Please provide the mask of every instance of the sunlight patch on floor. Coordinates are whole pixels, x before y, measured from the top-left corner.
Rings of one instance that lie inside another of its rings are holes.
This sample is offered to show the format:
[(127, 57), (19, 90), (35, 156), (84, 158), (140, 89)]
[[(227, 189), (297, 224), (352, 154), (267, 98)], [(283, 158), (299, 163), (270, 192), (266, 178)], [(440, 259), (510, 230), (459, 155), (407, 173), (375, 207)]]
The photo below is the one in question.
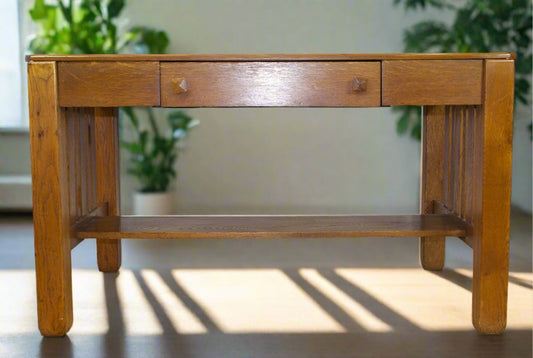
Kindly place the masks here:
[(224, 333), (244, 333), (335, 332), (344, 332), (344, 328), (332, 318), (310, 297), (281, 271), (277, 269), (208, 269), (204, 270), (173, 270), (172, 273), (176, 280), (216, 323)]
[(207, 333), (207, 329), (200, 321), (179, 299), (163, 280), (159, 274), (154, 270), (142, 270), (141, 275), (158, 302), (162, 307), (166, 315), (171, 322), (176, 332), (180, 334), (198, 334)]
[[(146, 269), (136, 273), (123, 268), (118, 275), (105, 275), (95, 270), (73, 270), (74, 322), (70, 335), (94, 335), (107, 334), (111, 325), (107, 317), (115, 317), (112, 325), (130, 335), (161, 335), (166, 328), (181, 334), (200, 334), (213, 333), (202, 317), (211, 321), (223, 333), (325, 333), (345, 332), (346, 328), (313, 297), (282, 270), (271, 269), (182, 269), (163, 272)], [(450, 331), (473, 330), (471, 323), (471, 294), (468, 289), (437, 274), (417, 269), (383, 269), (341, 268), (334, 270), (340, 277), (376, 303), (367, 307), (327, 274), (314, 268), (302, 268), (295, 272), (334, 306), (339, 314), (343, 314), (365, 330), (377, 332), (384, 332), (403, 328), (402, 324), (388, 318), (387, 310), (397, 313), (407, 323), (428, 331)], [(31, 270), (0, 270), (0, 336), (37, 333), (37, 321), (35, 287), (35, 272)], [(533, 320), (533, 291), (531, 287), (532, 273), (510, 272), (518, 283), (509, 282), (508, 329), (531, 329)], [(457, 275), (468, 283), (472, 276), (472, 270), (458, 269), (449, 271), (449, 275)], [(104, 287), (115, 293), (118, 300), (107, 297)], [(172, 286), (175, 282), (186, 296), (179, 296)], [(107, 307), (116, 311), (107, 313)], [(188, 303), (183, 299), (188, 295)]]
[(453, 283), (427, 271), (416, 269), (383, 270), (369, 269), (336, 269), (338, 274), (356, 286), (366, 291), (376, 299), (414, 324), (425, 330), (452, 330), (471, 329), (470, 305), (464, 304), (471, 301), (471, 294)]
[(106, 309), (106, 302), (105, 297), (103, 275), (99, 271), (93, 270), (75, 270), (73, 274), (72, 284), (73, 290), (74, 322), (70, 332), (73, 334), (104, 334), (109, 330), (108, 317)]
[[(350, 269), (346, 268), (334, 270), (341, 276), (353, 284), (370, 293), (373, 297), (422, 329), (430, 331), (466, 330), (472, 330), (471, 317), (471, 292), (453, 282), (428, 271), (417, 269)], [(533, 294), (531, 290), (509, 283), (509, 311), (508, 328), (519, 329), (532, 327), (531, 315)], [(458, 270), (460, 274), (472, 277), (472, 270)], [(510, 313), (516, 310), (523, 313), (524, 317)]]
[(126, 334), (137, 335), (159, 335), (164, 332), (154, 312), (150, 303), (149, 303), (132, 271), (128, 270), (121, 270), (117, 280), (117, 289), (123, 316)]
[(1, 299), (0, 310), (0, 335), (11, 334), (35, 332), (37, 328), (36, 294), (35, 273), (33, 270), (0, 270), (0, 295)]
[(303, 278), (319, 290), (338, 306), (356, 322), (368, 331), (383, 332), (393, 331), (391, 327), (387, 324), (378, 318), (363, 306), (345, 293), (325, 278), (315, 269), (300, 269), (299, 271)]

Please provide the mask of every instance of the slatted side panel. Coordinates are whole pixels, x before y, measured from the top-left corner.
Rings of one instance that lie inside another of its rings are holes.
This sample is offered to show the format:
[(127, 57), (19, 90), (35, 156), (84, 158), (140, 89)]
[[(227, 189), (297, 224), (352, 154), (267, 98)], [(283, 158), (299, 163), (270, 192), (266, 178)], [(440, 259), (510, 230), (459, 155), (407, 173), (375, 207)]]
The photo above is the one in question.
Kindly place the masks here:
[(474, 147), (474, 124), (479, 111), (479, 106), (447, 106), (445, 110), (445, 122), (444, 129), (446, 138), (445, 143), (446, 146), (444, 156), (444, 205), (467, 221), (471, 223), (473, 218), (473, 166), (475, 158)]
[(69, 209), (71, 225), (92, 211), (97, 208), (96, 183), (96, 169), (95, 164), (96, 148), (94, 144), (95, 133), (94, 122), (94, 108), (85, 108), (73, 107), (71, 108), (61, 108), (62, 116), (67, 120), (67, 127), (68, 163)]

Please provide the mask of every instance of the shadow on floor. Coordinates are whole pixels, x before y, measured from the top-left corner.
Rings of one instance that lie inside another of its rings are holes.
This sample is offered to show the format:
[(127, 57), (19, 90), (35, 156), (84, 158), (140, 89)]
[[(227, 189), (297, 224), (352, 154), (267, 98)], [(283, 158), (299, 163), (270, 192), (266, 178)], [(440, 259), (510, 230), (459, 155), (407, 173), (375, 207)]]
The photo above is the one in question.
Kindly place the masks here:
[[(345, 332), (339, 333), (226, 333), (200, 304), (174, 278), (170, 270), (157, 270), (158, 274), (176, 297), (197, 317), (207, 330), (206, 334), (179, 334), (162, 306), (139, 271), (132, 272), (163, 330), (162, 334), (148, 335), (127, 335), (117, 284), (118, 274), (104, 274), (104, 290), (110, 330), (104, 335), (92, 335), (58, 338), (42, 338), (39, 349), (39, 358), (55, 357), (208, 357), (227, 358), (252, 357), (256, 358), (285, 357), (297, 358), (330, 357), (488, 357), (530, 357), (532, 353), (531, 346), (531, 330), (508, 330), (501, 336), (481, 336), (472, 329), (461, 331), (430, 331), (422, 329), (353, 283), (344, 278), (332, 269), (317, 269), (320, 276), (364, 307), (393, 329), (388, 332), (369, 332), (326, 295), (308, 282), (297, 269), (283, 269), (283, 273), (337, 322), (341, 325)], [(454, 270), (446, 269), (435, 274), (465, 289), (470, 289), (472, 279)]]

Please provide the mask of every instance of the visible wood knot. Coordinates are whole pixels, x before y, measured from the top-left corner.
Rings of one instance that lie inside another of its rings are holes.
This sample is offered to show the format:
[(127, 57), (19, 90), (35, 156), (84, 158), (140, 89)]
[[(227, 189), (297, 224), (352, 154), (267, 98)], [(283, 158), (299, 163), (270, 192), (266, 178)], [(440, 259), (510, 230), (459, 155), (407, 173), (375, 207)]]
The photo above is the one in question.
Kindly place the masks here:
[(40, 129), (42, 130), (39, 130), (37, 136), (39, 137), (37, 138), (41, 138), (43, 137), (45, 133), (44, 130)]

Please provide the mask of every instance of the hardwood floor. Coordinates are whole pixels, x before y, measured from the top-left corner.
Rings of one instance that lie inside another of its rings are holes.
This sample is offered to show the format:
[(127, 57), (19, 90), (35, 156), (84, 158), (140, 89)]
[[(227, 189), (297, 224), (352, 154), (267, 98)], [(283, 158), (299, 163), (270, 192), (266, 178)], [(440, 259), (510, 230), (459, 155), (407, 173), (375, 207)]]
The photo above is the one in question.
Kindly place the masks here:
[(44, 340), (37, 331), (35, 305), (35, 284), (31, 217), (0, 216), (0, 357), (11, 357), (310, 357), (532, 357), (533, 298), (531, 264), (531, 215), (513, 211), (511, 222), (511, 235), (508, 326), (504, 335), (491, 337), (478, 335), (471, 325), (472, 251), (458, 239), (447, 239), (446, 269), (438, 273), (421, 270), (418, 263), (418, 240), (412, 238), (380, 239), (231, 240), (123, 240), (123, 267), (120, 274), (102, 274), (96, 270), (96, 242), (88, 239), (73, 250), (74, 327), (68, 337)]

